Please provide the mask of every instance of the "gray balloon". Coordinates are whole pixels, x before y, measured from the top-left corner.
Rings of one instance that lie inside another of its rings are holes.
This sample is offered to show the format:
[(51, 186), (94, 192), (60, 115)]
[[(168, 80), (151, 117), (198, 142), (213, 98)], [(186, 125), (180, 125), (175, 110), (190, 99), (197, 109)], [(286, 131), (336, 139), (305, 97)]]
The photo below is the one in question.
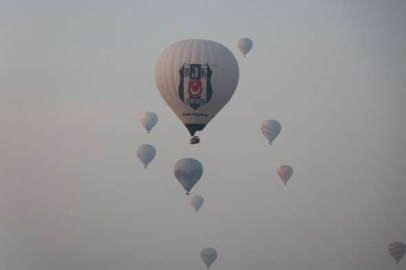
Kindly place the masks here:
[(158, 116), (155, 113), (151, 112), (145, 112), (140, 115), (139, 119), (144, 128), (145, 128), (147, 132), (148, 134), (151, 130), (156, 124), (158, 120)]
[(201, 163), (197, 160), (192, 158), (183, 158), (183, 159), (178, 160), (174, 167), (174, 172), (175, 176), (179, 182), (186, 191), (186, 195), (189, 195), (190, 190), (192, 189), (194, 185), (198, 182), (201, 177), (203, 173), (203, 167)]
[(217, 251), (213, 248), (206, 248), (202, 250), (200, 255), (202, 260), (205, 264), (207, 267), (208, 270), (211, 265), (212, 265), (217, 258)]
[(396, 264), (399, 264), (400, 260), (403, 258), (406, 253), (406, 246), (404, 243), (400, 242), (393, 242), (389, 244), (388, 249), (388, 250), (390, 254), (393, 258), (395, 260)]
[(146, 169), (149, 164), (154, 158), (156, 154), (156, 150), (155, 149), (152, 145), (146, 144), (139, 146), (137, 150), (137, 155), (140, 160), (143, 164)]
[(263, 134), (266, 138), (268, 140), (269, 144), (272, 144), (273, 140), (280, 134), (281, 130), (281, 125), (278, 121), (274, 120), (267, 120), (263, 122), (261, 126), (261, 130)]
[(238, 41), (238, 47), (241, 52), (243, 55), (245, 57), (251, 49), (253, 45), (253, 43), (251, 39), (247, 38), (243, 38)]
[(198, 211), (202, 206), (204, 202), (204, 198), (203, 197), (198, 195), (195, 195), (190, 198), (190, 202), (192, 206), (195, 210), (197, 213)]

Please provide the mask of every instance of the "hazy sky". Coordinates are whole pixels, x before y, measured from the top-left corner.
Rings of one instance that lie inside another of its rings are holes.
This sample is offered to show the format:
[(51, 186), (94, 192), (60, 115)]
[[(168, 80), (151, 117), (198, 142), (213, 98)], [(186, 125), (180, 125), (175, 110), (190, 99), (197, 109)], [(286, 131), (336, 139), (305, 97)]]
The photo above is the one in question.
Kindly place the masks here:
[[(206, 269), (200, 258), (200, 250), (206, 247), (215, 247), (220, 254), (212, 270), (360, 270), (405, 269), (405, 262), (397, 267), (386, 251), (388, 243), (396, 240), (406, 242), (406, 108), (406, 0), (222, 1), (150, 1), (130, 0), (12, 1), (2, 0), (0, 6), (0, 267), (7, 270), (173, 270)], [(240, 67), (240, 82), (235, 94), (228, 104), (201, 134), (200, 145), (189, 145), (189, 134), (161, 97), (155, 86), (154, 66), (159, 53), (172, 43), (187, 38), (211, 39), (227, 46), (237, 57)], [(173, 174), (173, 166), (178, 158), (191, 157), (201, 160), (205, 170), (202, 178), (192, 191), (205, 197), (206, 203), (196, 215)], [(277, 119), (283, 124), (283, 131), (273, 146), (269, 146), (259, 130), (264, 119)], [(143, 143), (155, 144), (157, 156), (146, 171), (135, 156), (136, 148)], [(147, 135), (138, 121), (139, 114), (145, 111), (156, 111), (160, 121), (151, 134)], [(296, 173), (285, 188), (276, 175), (276, 167), (290, 163)], [(243, 59), (236, 45), (237, 40), (245, 35), (255, 42), (249, 56)]]

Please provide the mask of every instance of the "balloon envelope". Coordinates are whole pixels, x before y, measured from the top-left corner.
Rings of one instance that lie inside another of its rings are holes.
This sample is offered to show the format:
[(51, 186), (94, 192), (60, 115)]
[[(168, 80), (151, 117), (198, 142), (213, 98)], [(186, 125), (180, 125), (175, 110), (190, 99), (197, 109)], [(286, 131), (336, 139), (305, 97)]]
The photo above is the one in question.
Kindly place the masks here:
[(174, 167), (174, 172), (175, 176), (179, 182), (182, 186), (187, 192), (186, 194), (189, 195), (190, 190), (192, 189), (194, 185), (198, 182), (201, 177), (203, 173), (203, 167), (201, 163), (197, 160), (192, 158), (185, 158), (178, 160)]
[(143, 164), (146, 169), (148, 165), (152, 160), (153, 160), (156, 154), (156, 150), (155, 149), (152, 145), (146, 144), (139, 146), (136, 153), (138, 157)]
[(399, 262), (403, 257), (406, 253), (406, 246), (404, 243), (400, 242), (392, 242), (394, 243), (390, 243), (388, 247), (388, 250), (390, 254), (397, 264), (399, 263)]
[(198, 195), (195, 195), (190, 198), (190, 202), (193, 208), (194, 208), (196, 212), (201, 208), (204, 202), (204, 198)]
[(248, 38), (243, 38), (238, 41), (238, 47), (241, 52), (243, 55), (245, 57), (251, 49), (253, 45), (253, 41)]
[(267, 120), (263, 122), (261, 126), (261, 130), (263, 134), (269, 142), (269, 144), (272, 144), (273, 140), (280, 134), (281, 130), (281, 125), (278, 121), (274, 120)]
[(208, 269), (214, 262), (217, 258), (217, 251), (213, 248), (206, 248), (201, 251), (201, 258), (206, 265)]
[(283, 183), (286, 184), (289, 179), (290, 179), (293, 174), (293, 168), (288, 165), (283, 165), (278, 168), (277, 172)]
[(171, 45), (162, 52), (157, 61), (155, 68), (155, 77), (157, 88), (165, 101), (187, 128), (192, 136), (198, 131), (203, 130), (206, 126), (226, 104), (232, 96), (238, 84), (239, 74), (239, 69), (238, 64), (233, 54), (224, 46), (214, 41), (194, 39), (180, 41)]
[(141, 123), (148, 133), (151, 131), (151, 130), (156, 124), (158, 120), (158, 118), (156, 114), (152, 112), (145, 112), (140, 115), (139, 119)]

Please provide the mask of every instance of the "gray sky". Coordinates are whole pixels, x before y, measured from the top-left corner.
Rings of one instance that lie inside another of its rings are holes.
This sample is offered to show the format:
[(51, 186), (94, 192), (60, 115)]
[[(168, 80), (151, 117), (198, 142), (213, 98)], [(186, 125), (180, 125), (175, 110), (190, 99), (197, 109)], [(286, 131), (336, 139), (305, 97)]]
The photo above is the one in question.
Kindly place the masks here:
[[(199, 255), (202, 248), (215, 247), (220, 255), (211, 269), (256, 270), (359, 270), (404, 269), (404, 264), (397, 267), (387, 253), (387, 243), (397, 240), (406, 242), (405, 198), (406, 194), (406, 110), (404, 104), (406, 100), (406, 4), (405, 0), (379, 1), (320, 0), (306, 1), (143, 1), (135, 0), (2, 1), (0, 11), (0, 218), (0, 268), (10, 270), (114, 270), (205, 269)], [(154, 66), (159, 53), (171, 43), (188, 38), (210, 39), (224, 44), (236, 55), (240, 66), (240, 82), (235, 94), (229, 103), (201, 134), (201, 145), (188, 145), (189, 134), (165, 103), (155, 87)], [(206, 203), (196, 215), (173, 174), (173, 166), (178, 158), (193, 157), (201, 160), (205, 169), (204, 175), (192, 191), (205, 197)], [(280, 120), (284, 130), (271, 148), (260, 132), (260, 123), (268, 118)], [(144, 142), (156, 145), (158, 155), (146, 171), (135, 156), (135, 149)], [(138, 121), (138, 115), (144, 111), (155, 111), (161, 120), (151, 134), (147, 136)], [(290, 164), (296, 172), (286, 187), (282, 186), (275, 169), (281, 164)], [(243, 60), (235, 42), (246, 35), (254, 41), (253, 51)]]

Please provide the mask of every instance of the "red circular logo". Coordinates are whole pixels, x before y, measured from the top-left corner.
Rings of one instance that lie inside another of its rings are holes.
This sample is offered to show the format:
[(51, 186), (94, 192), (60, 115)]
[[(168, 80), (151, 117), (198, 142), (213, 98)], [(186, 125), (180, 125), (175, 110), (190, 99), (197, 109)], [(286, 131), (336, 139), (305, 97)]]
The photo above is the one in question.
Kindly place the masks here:
[(202, 82), (197, 80), (190, 80), (189, 82), (188, 93), (193, 97), (200, 97), (202, 93), (203, 89), (202, 88)]

